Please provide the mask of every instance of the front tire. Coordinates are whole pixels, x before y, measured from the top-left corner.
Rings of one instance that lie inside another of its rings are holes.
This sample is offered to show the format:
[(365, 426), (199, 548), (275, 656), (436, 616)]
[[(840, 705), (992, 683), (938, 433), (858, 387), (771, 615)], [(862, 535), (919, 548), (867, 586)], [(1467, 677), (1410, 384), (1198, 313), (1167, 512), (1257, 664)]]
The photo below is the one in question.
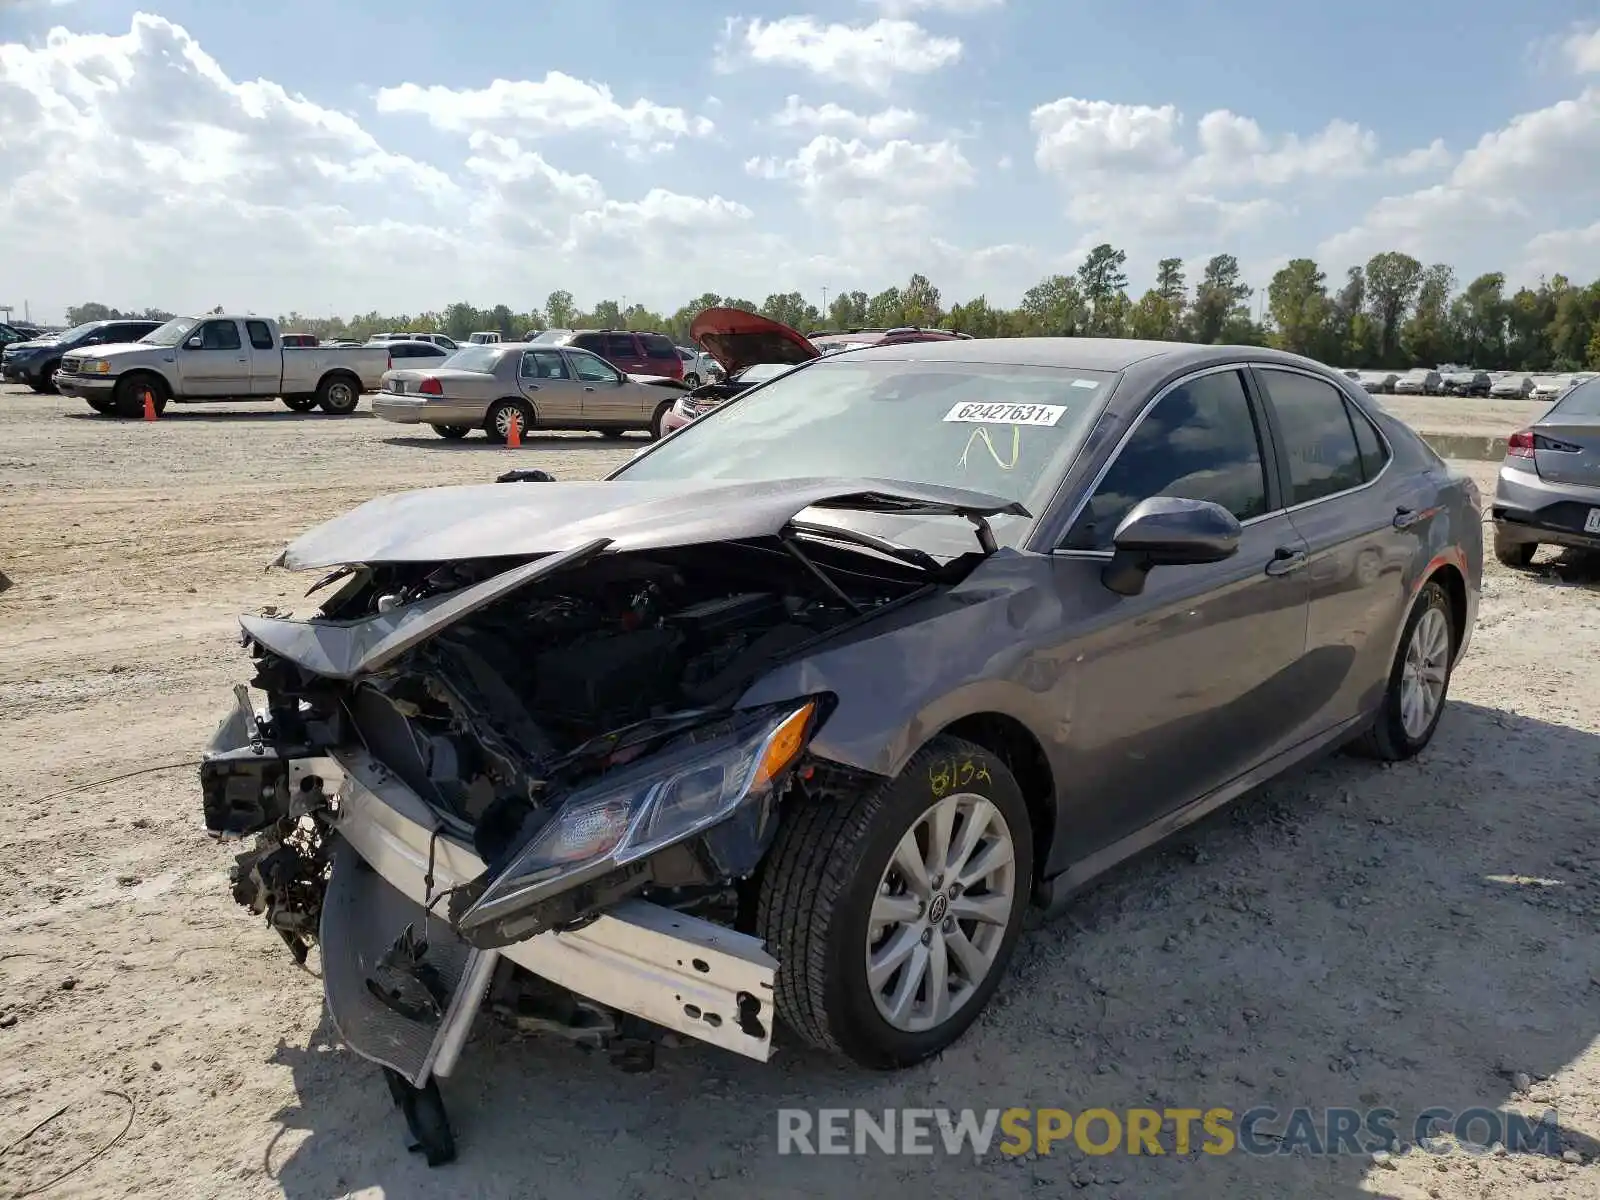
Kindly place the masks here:
[(298, 413), (307, 413), (317, 406), (319, 399), (315, 396), (295, 395), (280, 398), (285, 406), (292, 411)]
[(168, 402), (165, 386), (156, 377), (146, 374), (132, 376), (119, 380), (113, 392), (113, 407), (118, 416), (130, 419), (138, 419), (144, 416), (146, 396), (150, 399), (158, 417), (164, 413)]
[(1438, 580), (1430, 580), (1418, 595), (1404, 627), (1384, 695), (1374, 723), (1353, 746), (1360, 754), (1383, 761), (1395, 762), (1414, 758), (1431, 741), (1445, 708), (1458, 637), (1448, 595)]
[(1539, 545), (1534, 542), (1514, 541), (1505, 537), (1496, 530), (1493, 541), (1493, 551), (1496, 558), (1501, 564), (1514, 569), (1525, 569), (1529, 567)]
[(938, 737), (913, 756), (899, 775), (869, 791), (791, 807), (760, 876), (756, 929), (782, 964), (775, 993), (778, 1015), (812, 1046), (842, 1053), (864, 1067), (886, 1069), (908, 1066), (948, 1048), (973, 1023), (998, 986), (1020, 931), (1032, 880), (1033, 848), (1031, 822), (1019, 787), (1004, 762), (980, 746), (952, 737)]
[(112, 415), (115, 411), (115, 402), (111, 399), (95, 396), (97, 397), (85, 397), (86, 402), (92, 410), (101, 415)]
[(38, 383), (29, 385), (38, 393), (53, 395), (59, 391), (53, 381), (53, 375), (60, 367), (60, 361), (47, 363), (41, 370)]
[(649, 429), (651, 440), (660, 440), (665, 434), (663, 427), (664, 419), (672, 407), (674, 401), (667, 401), (658, 405), (652, 417)]
[(466, 438), (472, 429), (468, 426), (452, 425), (435, 425), (431, 427), (437, 435), (447, 440), (457, 441)]
[(348, 377), (335, 375), (323, 380), (319, 385), (316, 395), (316, 405), (329, 415), (343, 416), (354, 412), (358, 405), (360, 393), (359, 386)]

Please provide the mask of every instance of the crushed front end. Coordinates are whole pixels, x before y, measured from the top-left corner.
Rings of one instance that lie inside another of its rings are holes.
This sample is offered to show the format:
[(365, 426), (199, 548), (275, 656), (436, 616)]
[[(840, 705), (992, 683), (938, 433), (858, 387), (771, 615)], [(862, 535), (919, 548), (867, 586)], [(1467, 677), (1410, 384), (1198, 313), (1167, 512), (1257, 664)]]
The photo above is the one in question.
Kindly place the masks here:
[(927, 568), (838, 548), (830, 565), (779, 539), (753, 539), (612, 555), (601, 541), (543, 557), (345, 567), (323, 582), (334, 590), (314, 619), (246, 618), (242, 623), (256, 672), (217, 732), (200, 770), (206, 826), (216, 837), (254, 839), (235, 860), (233, 896), (277, 929), (299, 962), (318, 944), (329, 1012), (344, 1041), (384, 1069), (418, 1146), (439, 1162), (454, 1152), (433, 1078), (449, 1075), (483, 1006), (514, 1025), (606, 1049), (623, 1068), (648, 1067), (658, 1042), (684, 1035), (763, 1061), (771, 1055), (775, 961), (750, 934), (753, 881), (786, 805), (804, 802), (810, 738), (829, 713), (829, 695), (797, 696), (783, 704), (741, 709), (737, 699), (778, 662), (928, 592)]

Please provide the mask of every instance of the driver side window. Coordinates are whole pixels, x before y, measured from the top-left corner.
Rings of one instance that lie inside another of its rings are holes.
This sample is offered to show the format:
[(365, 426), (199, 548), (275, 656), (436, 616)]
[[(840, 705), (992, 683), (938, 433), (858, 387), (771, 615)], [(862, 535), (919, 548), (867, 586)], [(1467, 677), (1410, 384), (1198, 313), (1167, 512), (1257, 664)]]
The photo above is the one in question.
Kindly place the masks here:
[(591, 354), (583, 353), (573, 353), (570, 357), (579, 380), (589, 383), (618, 383), (621, 377), (616, 370), (603, 360)]
[(1177, 386), (1149, 410), (1124, 446), (1077, 519), (1064, 544), (1064, 549), (1109, 550), (1118, 525), (1138, 502), (1158, 495), (1216, 502), (1242, 521), (1266, 514), (1268, 503), (1261, 440), (1239, 372), (1230, 370), (1201, 376)]

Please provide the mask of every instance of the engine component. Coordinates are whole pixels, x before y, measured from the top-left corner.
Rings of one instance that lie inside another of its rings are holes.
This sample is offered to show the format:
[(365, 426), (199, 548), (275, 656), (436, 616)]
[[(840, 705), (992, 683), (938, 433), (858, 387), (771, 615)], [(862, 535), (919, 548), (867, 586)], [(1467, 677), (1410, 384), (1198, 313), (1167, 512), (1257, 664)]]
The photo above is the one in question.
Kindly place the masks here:
[(666, 619), (669, 625), (683, 630), (690, 638), (702, 643), (712, 641), (751, 625), (776, 621), (786, 615), (781, 597), (772, 593), (743, 593), (729, 596), (713, 598), (670, 614)]
[(658, 705), (676, 698), (684, 639), (678, 630), (647, 628), (584, 641), (541, 653), (534, 663), (534, 691), (532, 707), (543, 716), (592, 732), (645, 718)]
[(229, 876), (234, 900), (257, 915), (265, 915), (268, 925), (277, 931), (288, 946), (297, 963), (303, 966), (318, 932), (329, 869), (327, 829), (319, 815), (300, 821), (285, 820), (275, 830), (260, 835), (254, 849), (237, 855)]

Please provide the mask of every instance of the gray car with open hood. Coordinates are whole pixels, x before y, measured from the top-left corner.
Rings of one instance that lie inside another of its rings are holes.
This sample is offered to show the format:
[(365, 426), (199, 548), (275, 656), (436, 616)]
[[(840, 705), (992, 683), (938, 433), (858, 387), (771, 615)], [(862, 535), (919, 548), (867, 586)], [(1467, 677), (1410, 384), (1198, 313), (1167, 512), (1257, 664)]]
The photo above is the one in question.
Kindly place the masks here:
[(1313, 361), (1268, 350), (1085, 338), (905, 343), (816, 359), (726, 402), (595, 483), (515, 471), (498, 482), (380, 497), (300, 537), (278, 565), (317, 573), (315, 614), (242, 619), (254, 673), (219, 728), (200, 770), (205, 824), (218, 838), (249, 839), (234, 867), (234, 898), (267, 919), (301, 961), (318, 947), (331, 1019), (352, 1050), (381, 1066), (414, 1138), (436, 1162), (455, 1152), (439, 1089), (481, 1014), (604, 1049), (623, 1067), (646, 1067), (668, 1033), (766, 1060), (776, 1019), (805, 1041), (873, 1067), (904, 1067), (960, 1037), (1000, 985), (1028, 905), (1058, 905), (1081, 883), (1294, 764), (1347, 743), (1388, 761), (1417, 755), (1431, 739), (1475, 621), (1483, 557), (1479, 492), (1353, 382)]

